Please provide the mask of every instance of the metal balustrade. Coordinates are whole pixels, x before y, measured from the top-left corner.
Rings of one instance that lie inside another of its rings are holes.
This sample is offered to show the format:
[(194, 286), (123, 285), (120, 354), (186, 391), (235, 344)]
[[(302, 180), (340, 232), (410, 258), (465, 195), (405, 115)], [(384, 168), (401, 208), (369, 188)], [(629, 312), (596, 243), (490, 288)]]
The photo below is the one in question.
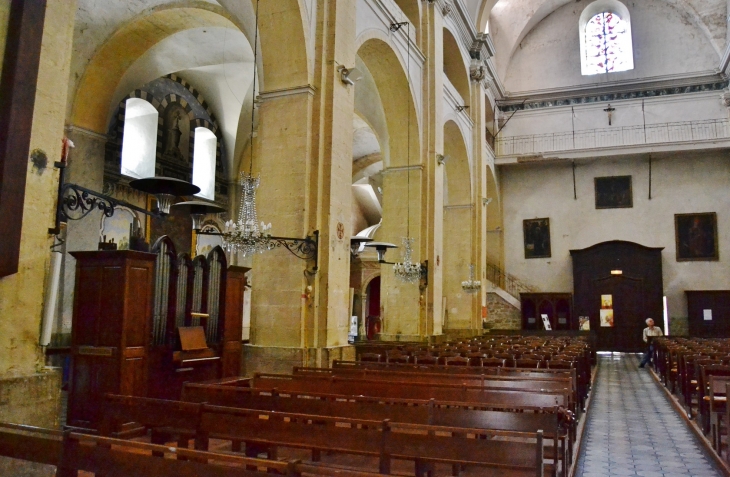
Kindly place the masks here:
[(643, 126), (628, 126), (534, 135), (498, 137), (495, 142), (497, 156), (523, 155), (550, 152), (612, 147), (620, 147), (641, 145), (695, 141), (709, 141), (721, 139), (730, 139), (730, 125), (728, 119), (716, 119), (712, 120), (690, 121), (654, 124)]

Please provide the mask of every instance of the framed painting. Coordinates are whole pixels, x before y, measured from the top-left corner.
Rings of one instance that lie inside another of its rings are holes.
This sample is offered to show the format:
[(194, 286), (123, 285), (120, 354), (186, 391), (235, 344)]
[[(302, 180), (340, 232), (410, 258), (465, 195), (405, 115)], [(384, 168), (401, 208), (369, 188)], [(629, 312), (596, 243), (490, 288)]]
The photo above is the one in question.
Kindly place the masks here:
[(675, 214), (675, 227), (676, 257), (677, 261), (719, 261), (717, 226), (717, 218), (715, 212), (707, 213)]
[(551, 257), (551, 248), (550, 237), (549, 218), (539, 218), (535, 219), (529, 219), (523, 220), (524, 247), (525, 259)]
[(595, 205), (596, 209), (620, 208), (629, 208), (633, 207), (632, 183), (632, 176), (613, 176), (611, 177), (598, 177), (594, 178), (595, 197)]

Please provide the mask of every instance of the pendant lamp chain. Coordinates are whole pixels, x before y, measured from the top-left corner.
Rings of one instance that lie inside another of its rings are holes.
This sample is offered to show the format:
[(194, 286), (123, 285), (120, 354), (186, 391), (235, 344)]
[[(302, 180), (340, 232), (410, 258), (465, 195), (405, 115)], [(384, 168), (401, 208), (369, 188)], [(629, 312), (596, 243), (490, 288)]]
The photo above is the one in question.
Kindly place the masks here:
[[(421, 263), (413, 263), (411, 259), (412, 251), (412, 247), (414, 239), (410, 237), (410, 148), (411, 120), (410, 105), (408, 100), (406, 100), (407, 118), (407, 236), (402, 239), (404, 249), (401, 263), (394, 264), (394, 275), (401, 281), (407, 283), (416, 283), (420, 280), (422, 273)], [(408, 22), (406, 39), (407, 45), (407, 74), (406, 82), (409, 96), (410, 94), (410, 22)]]
[(223, 236), (224, 248), (231, 253), (241, 253), (244, 257), (272, 249), (275, 245), (270, 234), (271, 224), (258, 223), (256, 203), (256, 191), (260, 184), (260, 176), (253, 177), (255, 100), (257, 72), (258, 44), (258, 28), (259, 0), (257, 0), (255, 16), (254, 55), (253, 88), (254, 100), (252, 105), (251, 120), (251, 129), (249, 145), (250, 149), (250, 161), (248, 173), (241, 171), (239, 182), (241, 186), (241, 198), (238, 219), (235, 223), (230, 219), (225, 225)]

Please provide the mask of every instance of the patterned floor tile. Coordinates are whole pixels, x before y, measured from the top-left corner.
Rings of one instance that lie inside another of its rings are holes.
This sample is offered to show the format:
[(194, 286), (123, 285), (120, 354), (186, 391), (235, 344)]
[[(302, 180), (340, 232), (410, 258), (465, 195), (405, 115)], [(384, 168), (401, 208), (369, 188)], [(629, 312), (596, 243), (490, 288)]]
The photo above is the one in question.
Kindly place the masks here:
[(589, 477), (600, 474), (605, 477), (633, 476), (650, 477), (700, 476), (717, 477), (722, 475), (680, 416), (674, 410), (664, 394), (647, 370), (637, 368), (639, 361), (636, 355), (615, 353), (611, 355), (599, 355), (599, 365), (584, 437), (585, 441), (577, 465), (576, 477)]

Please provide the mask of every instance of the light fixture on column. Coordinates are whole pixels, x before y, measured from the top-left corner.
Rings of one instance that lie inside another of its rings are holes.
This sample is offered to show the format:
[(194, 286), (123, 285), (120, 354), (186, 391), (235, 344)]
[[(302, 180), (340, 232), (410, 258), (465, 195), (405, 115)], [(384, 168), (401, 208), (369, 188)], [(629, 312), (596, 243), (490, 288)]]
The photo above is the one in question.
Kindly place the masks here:
[(389, 262), (385, 261), (385, 254), (389, 248), (397, 248), (397, 246), (391, 243), (383, 242), (370, 242), (365, 244), (366, 248), (367, 247), (375, 248), (377, 253), (378, 261), (379, 263), (390, 264), (394, 264), (394, 262)]
[(351, 260), (354, 260), (358, 258), (362, 247), (363, 246), (373, 241), (373, 239), (367, 237), (357, 236), (352, 236), (350, 240), (350, 246)]
[(469, 265), (470, 272), (470, 276), (468, 280), (461, 282), (462, 289), (467, 293), (472, 294), (476, 293), (481, 290), (481, 280), (475, 280), (475, 266), (472, 264)]
[[(249, 172), (240, 172), (241, 200), (239, 214), (236, 222), (230, 220), (226, 222), (224, 232), (220, 234), (213, 232), (197, 232), (202, 235), (221, 235), (223, 240), (223, 248), (232, 253), (239, 253), (244, 257), (281, 247), (285, 248), (291, 253), (302, 260), (311, 260), (315, 263), (312, 269), (306, 273), (315, 273), (318, 269), (318, 243), (319, 231), (315, 230), (312, 235), (304, 238), (276, 237), (270, 234), (271, 224), (259, 223), (257, 214), (256, 197), (256, 190), (260, 184), (260, 176), (253, 176), (254, 148), (253, 140), (255, 136), (254, 130), (256, 101), (254, 101), (251, 114), (250, 149), (250, 155)], [(256, 91), (258, 47), (258, 22), (259, 0), (256, 0), (256, 7), (255, 19), (253, 87), (252, 91)]]
[(241, 201), (238, 219), (235, 223), (232, 219), (226, 222), (223, 234), (224, 248), (231, 253), (241, 253), (244, 257), (275, 248), (270, 235), (271, 224), (258, 223), (255, 193), (260, 183), (260, 177), (254, 177), (248, 173), (242, 171), (240, 175), (241, 195)]
[(171, 207), (190, 215), (192, 220), (192, 226), (193, 230), (198, 231), (202, 229), (205, 216), (211, 214), (218, 214), (226, 211), (224, 208), (217, 205), (202, 201), (187, 201), (174, 204)]
[(420, 279), (422, 275), (422, 265), (419, 263), (413, 263), (411, 259), (413, 238), (407, 237), (402, 238), (404, 248), (401, 262), (395, 263), (393, 269), (396, 277), (403, 282), (408, 283), (417, 283)]
[(189, 182), (173, 178), (165, 177), (149, 177), (130, 181), (129, 186), (134, 189), (154, 195), (157, 200), (158, 213), (169, 214), (171, 206), (175, 197), (193, 195), (200, 192), (200, 188)]

